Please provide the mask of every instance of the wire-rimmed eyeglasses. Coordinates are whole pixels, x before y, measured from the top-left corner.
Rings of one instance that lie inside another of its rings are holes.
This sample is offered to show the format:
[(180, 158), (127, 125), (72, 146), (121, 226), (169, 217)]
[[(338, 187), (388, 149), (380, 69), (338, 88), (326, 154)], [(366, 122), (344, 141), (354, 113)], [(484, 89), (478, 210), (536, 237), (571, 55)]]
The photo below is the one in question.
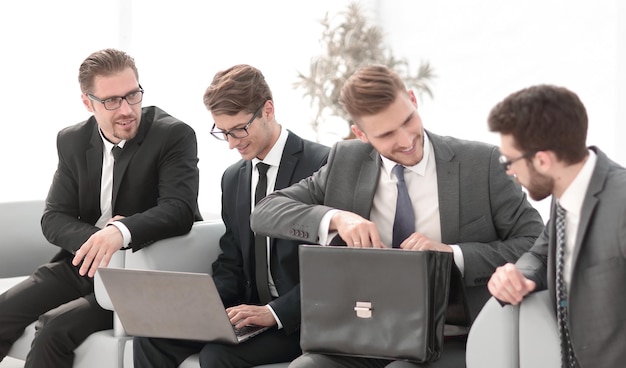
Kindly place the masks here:
[(536, 151), (532, 151), (524, 154), (516, 158), (510, 160), (508, 159), (503, 155), (502, 154), (499, 158), (499, 162), (502, 167), (505, 171), (509, 170), (511, 165), (516, 162), (523, 159), (529, 158), (533, 156), (538, 152)]
[(228, 137), (230, 136), (236, 139), (241, 139), (247, 137), (249, 134), (248, 129), (264, 105), (266, 101), (264, 101), (256, 110), (250, 119), (245, 125), (244, 127), (240, 128), (235, 128), (228, 131), (223, 131), (216, 128), (214, 123), (210, 132), (212, 136), (219, 140), (228, 141)]
[(140, 103), (142, 100), (144, 91), (139, 84), (139, 90), (134, 91), (124, 96), (118, 96), (112, 97), (105, 99), (100, 99), (91, 94), (86, 94), (88, 98), (94, 101), (99, 102), (103, 104), (106, 110), (115, 110), (121, 107), (123, 99), (126, 100), (129, 105), (134, 105)]

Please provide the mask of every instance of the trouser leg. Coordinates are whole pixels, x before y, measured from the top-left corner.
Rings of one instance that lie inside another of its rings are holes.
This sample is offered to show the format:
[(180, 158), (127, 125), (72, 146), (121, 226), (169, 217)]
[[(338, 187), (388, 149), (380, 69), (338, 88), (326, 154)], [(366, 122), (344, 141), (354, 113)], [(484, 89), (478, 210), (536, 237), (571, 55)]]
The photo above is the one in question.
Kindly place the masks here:
[(236, 345), (212, 343), (206, 344), (200, 353), (200, 366), (203, 368), (222, 367), (239, 368), (252, 367), (267, 364), (284, 362), (288, 362), (298, 357), (301, 353), (299, 341), (299, 334), (286, 335), (283, 330), (270, 329), (242, 343)]
[(72, 368), (74, 360), (74, 350), (93, 333), (113, 327), (113, 312), (100, 307), (95, 299), (95, 295), (92, 293), (83, 297), (73, 300), (43, 314), (37, 322), (35, 337), (26, 361), (24, 368)]
[(43, 265), (25, 280), (0, 295), (0, 358), (5, 357), (12, 345), (23, 333), (24, 329), (31, 323), (37, 320), (39, 316), (52, 309), (67, 302), (80, 297), (86, 293), (93, 291), (93, 283), (91, 279), (85, 280), (78, 276), (69, 261), (62, 260), (58, 262)]
[(206, 343), (193, 341), (155, 338), (139, 337), (133, 338), (133, 354), (134, 368), (177, 368), (186, 358), (195, 353), (198, 353)]

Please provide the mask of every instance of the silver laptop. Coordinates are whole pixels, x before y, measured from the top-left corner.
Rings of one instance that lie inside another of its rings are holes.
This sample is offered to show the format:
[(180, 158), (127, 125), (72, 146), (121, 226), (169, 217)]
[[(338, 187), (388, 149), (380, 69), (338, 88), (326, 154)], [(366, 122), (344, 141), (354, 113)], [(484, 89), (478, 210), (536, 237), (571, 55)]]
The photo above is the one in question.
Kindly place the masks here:
[(98, 271), (112, 303), (127, 334), (134, 336), (139, 336), (229, 343), (236, 344), (244, 341), (270, 328), (269, 327), (247, 326), (239, 331), (231, 324), (211, 275), (199, 273), (111, 268), (100, 268)]

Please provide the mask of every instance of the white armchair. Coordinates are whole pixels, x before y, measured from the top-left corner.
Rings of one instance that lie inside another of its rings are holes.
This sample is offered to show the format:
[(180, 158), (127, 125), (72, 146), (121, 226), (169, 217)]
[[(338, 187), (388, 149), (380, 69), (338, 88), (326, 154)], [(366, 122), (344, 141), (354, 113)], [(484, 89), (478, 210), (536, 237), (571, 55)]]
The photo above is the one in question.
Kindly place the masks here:
[[(0, 261), (0, 293), (4, 292), (27, 277), (38, 267), (47, 262), (58, 252), (59, 248), (48, 243), (42, 233), (40, 222), (44, 207), (44, 200), (0, 202), (0, 231), (2, 254)], [(93, 334), (75, 350), (76, 356), (74, 367), (81, 368), (101, 368), (121, 367), (121, 357), (119, 347), (120, 341), (128, 339), (127, 337), (115, 337), (112, 329)], [(35, 321), (25, 329), (23, 334), (13, 345), (7, 356), (21, 360), (25, 360), (30, 348), (35, 331)], [(122, 267), (124, 263), (124, 253), (114, 256), (111, 264), (117, 267)]]
[(469, 333), (466, 350), (466, 368), (560, 368), (560, 345), (555, 314), (548, 291), (546, 290), (528, 295), (519, 306), (507, 305), (503, 306), (493, 297), (486, 303), (474, 322)]

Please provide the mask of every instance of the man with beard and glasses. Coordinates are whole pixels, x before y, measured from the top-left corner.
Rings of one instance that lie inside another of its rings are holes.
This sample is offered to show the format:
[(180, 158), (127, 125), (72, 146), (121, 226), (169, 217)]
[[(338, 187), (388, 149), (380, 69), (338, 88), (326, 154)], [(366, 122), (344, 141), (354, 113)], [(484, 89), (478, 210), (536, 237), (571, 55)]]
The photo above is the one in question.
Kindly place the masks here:
[(37, 321), (35, 335), (24, 367), (51, 368), (73, 367), (74, 350), (93, 332), (113, 328), (113, 313), (100, 307), (95, 299), (93, 276), (99, 267), (106, 267), (115, 252), (130, 249), (134, 252), (159, 240), (188, 233), (194, 221), (201, 219), (197, 203), (199, 180), (196, 135), (191, 127), (154, 106), (142, 107), (143, 89), (139, 83), (137, 69), (133, 58), (119, 50), (105, 49), (93, 53), (84, 60), (79, 69), (78, 77), (84, 106), (92, 115), (89, 119), (61, 130), (57, 137), (58, 165), (49, 190), (41, 223), (43, 233), (49, 242), (61, 249), (49, 263), (40, 267), (28, 278), (0, 296), (0, 360), (5, 357), (12, 345), (32, 322)]
[(488, 283), (489, 290), (501, 302), (515, 304), (522, 302), (525, 296), (536, 291), (548, 289), (556, 310), (561, 346), (563, 367), (622, 367), (626, 359), (626, 320), (623, 316), (626, 304), (626, 169), (611, 160), (598, 147), (586, 146), (588, 120), (585, 108), (576, 94), (562, 87), (547, 85), (538, 85), (523, 89), (510, 95), (492, 109), (488, 119), (489, 130), (500, 133), (502, 158), (501, 162), (505, 170), (526, 188), (533, 199), (540, 200), (552, 195), (551, 214), (549, 223), (532, 248), (514, 264), (509, 263), (498, 268)]
[[(500, 169), (498, 161), (500, 154), (496, 146), (437, 135), (423, 127), (414, 92), (407, 88), (397, 73), (382, 65), (369, 65), (358, 70), (342, 87), (340, 101), (353, 120), (352, 131), (358, 139), (342, 141), (333, 146), (326, 165), (310, 177), (288, 188), (277, 191), (262, 200), (252, 214), (252, 230), (266, 235), (322, 244), (340, 244), (352, 247), (399, 247), (407, 251), (431, 251), (452, 252), (457, 273), (461, 275), (472, 321), (490, 296), (485, 283), (497, 266), (514, 261), (530, 248), (543, 229), (543, 223), (538, 213), (528, 202), (521, 188)], [(404, 361), (307, 353), (292, 362), (290, 367), (398, 367), (419, 365)], [(467, 331), (449, 326), (444, 332), (448, 337), (439, 360), (428, 363), (427, 367), (461, 367), (465, 365), (465, 339)], [(397, 185), (402, 176), (406, 184), (411, 210), (412, 231), (406, 231), (400, 236), (394, 236), (394, 218), (397, 206)]]

